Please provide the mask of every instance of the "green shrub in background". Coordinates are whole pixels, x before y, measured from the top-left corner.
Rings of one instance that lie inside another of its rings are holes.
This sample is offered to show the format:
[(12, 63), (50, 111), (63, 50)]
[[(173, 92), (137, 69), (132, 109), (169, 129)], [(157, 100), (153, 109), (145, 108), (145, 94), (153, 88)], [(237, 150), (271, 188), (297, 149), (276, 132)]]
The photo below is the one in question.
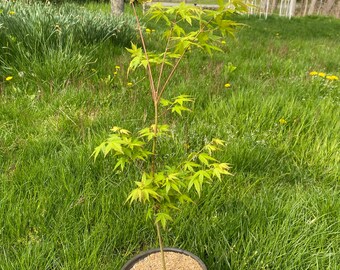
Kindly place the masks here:
[(92, 12), (73, 4), (67, 4), (60, 6), (38, 3), (29, 4), (22, 2), (8, 2), (0, 4), (0, 43), (2, 50), (0, 56), (2, 78), (11, 75), (19, 74), (28, 78), (32, 77), (50, 85), (52, 79), (54, 84), (61, 84), (81, 74), (92, 60), (90, 54), (98, 45), (105, 41), (110, 41), (116, 46), (125, 46), (135, 37), (134, 20), (130, 15), (117, 18), (101, 12)]

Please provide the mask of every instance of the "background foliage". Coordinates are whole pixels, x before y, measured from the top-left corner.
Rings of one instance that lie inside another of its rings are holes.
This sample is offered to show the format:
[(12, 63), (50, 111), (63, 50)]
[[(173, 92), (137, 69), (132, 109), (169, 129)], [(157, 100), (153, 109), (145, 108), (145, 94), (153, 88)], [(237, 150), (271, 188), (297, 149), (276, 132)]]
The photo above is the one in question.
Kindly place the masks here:
[(98, 49), (98, 45), (106, 41), (121, 46), (127, 45), (135, 38), (134, 19), (128, 15), (120, 18), (113, 17), (100, 11), (91, 12), (84, 8), (73, 4), (67, 4), (59, 6), (38, 3), (26, 4), (19, 2), (0, 3), (1, 14), (0, 19), (0, 43), (2, 52), (0, 56), (2, 72), (13, 73), (20, 73), (25, 80), (38, 81), (42, 84), (48, 85), (52, 84), (61, 85), (82, 74), (86, 76), (90, 63), (96, 60), (91, 56), (91, 52)]

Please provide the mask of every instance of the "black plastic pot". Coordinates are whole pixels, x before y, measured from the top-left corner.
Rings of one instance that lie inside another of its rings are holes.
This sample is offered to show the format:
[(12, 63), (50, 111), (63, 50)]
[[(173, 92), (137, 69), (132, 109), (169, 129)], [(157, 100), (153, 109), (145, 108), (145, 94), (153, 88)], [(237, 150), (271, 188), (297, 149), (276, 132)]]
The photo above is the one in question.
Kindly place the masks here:
[[(136, 263), (145, 258), (151, 254), (160, 252), (160, 251), (159, 247), (158, 249), (154, 249), (146, 251), (137, 255), (127, 262), (122, 268), (122, 270), (130, 270)], [(207, 270), (207, 268), (206, 266), (200, 258), (193, 254), (188, 251), (176, 248), (164, 248), (164, 251), (167, 252), (174, 252), (183, 254), (189, 256), (199, 263), (198, 264), (202, 267), (202, 270)]]

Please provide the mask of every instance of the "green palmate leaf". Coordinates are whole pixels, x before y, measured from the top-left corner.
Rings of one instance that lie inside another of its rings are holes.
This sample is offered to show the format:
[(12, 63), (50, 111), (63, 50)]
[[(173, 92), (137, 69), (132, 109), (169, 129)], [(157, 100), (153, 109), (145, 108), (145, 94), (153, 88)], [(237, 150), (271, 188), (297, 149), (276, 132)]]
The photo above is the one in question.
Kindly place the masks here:
[(209, 155), (210, 154), (204, 153), (202, 153), (198, 155), (198, 159), (204, 164), (208, 166), (209, 165), (209, 161), (217, 161), (217, 160)]
[(196, 170), (193, 168), (199, 168), (202, 166), (199, 164), (195, 163), (191, 161), (185, 161), (183, 165), (183, 169), (186, 171), (194, 172)]
[(101, 143), (99, 146), (96, 147), (92, 154), (93, 157), (94, 155), (94, 159), (95, 161), (97, 157), (100, 152), (104, 152), (105, 146), (106, 146), (106, 142)]
[(112, 130), (115, 134), (116, 133), (127, 135), (130, 135), (131, 133), (131, 132), (127, 130), (117, 126), (115, 126), (111, 128), (111, 132)]
[(224, 51), (220, 48), (219, 47), (207, 44), (201, 45), (201, 47), (210, 55), (212, 55), (212, 51), (218, 51), (222, 52)]
[(170, 182), (166, 182), (165, 187), (167, 188), (165, 189), (167, 196), (171, 188), (171, 183)]
[(178, 37), (183, 36), (186, 34), (184, 29), (178, 25), (176, 23), (173, 27), (172, 31), (173, 33), (174, 34)]
[(196, 172), (195, 173), (195, 174), (188, 178), (190, 179), (190, 180), (188, 184), (188, 190), (189, 192), (193, 185), (194, 186), (197, 193), (200, 196), (203, 184), (206, 183), (210, 183), (212, 180), (211, 176), (212, 172), (208, 170), (200, 170)]
[(141, 198), (142, 198), (142, 194), (141, 189), (137, 188), (137, 189), (132, 190), (128, 196), (126, 200), (126, 202), (129, 202), (131, 204), (136, 201), (142, 201)]
[(179, 173), (169, 173), (165, 179), (165, 185), (164, 183), (166, 194), (169, 194), (170, 190), (174, 190), (178, 193), (181, 194), (179, 187), (182, 183), (179, 179), (178, 177)]
[(247, 13), (248, 11), (249, 6), (247, 3), (242, 0), (232, 0), (232, 5), (233, 3), (234, 10), (240, 13)]
[(204, 149), (208, 151), (209, 155), (210, 154), (215, 151), (219, 150), (221, 149), (216, 146), (212, 144), (209, 144), (205, 146)]
[(156, 216), (155, 223), (161, 223), (162, 226), (164, 230), (165, 229), (168, 221), (173, 221), (173, 220), (169, 214), (167, 213), (159, 212), (161, 213), (157, 213)]
[(154, 183), (159, 187), (163, 185), (166, 177), (165, 176), (164, 172), (157, 172), (159, 173), (155, 173), (153, 179)]
[(180, 203), (193, 203), (193, 201), (189, 196), (185, 194), (181, 194), (178, 199), (179, 199)]
[[(159, 135), (163, 135), (168, 133), (169, 131), (169, 125), (157, 125), (157, 128)], [(150, 126), (154, 129), (152, 130), (156, 130), (156, 126), (154, 125)]]
[(161, 97), (160, 104), (165, 107), (169, 106), (173, 104), (174, 103), (170, 101), (162, 98)]
[(104, 154), (105, 156), (111, 151), (113, 151), (117, 153), (124, 154), (124, 153), (122, 145), (125, 142), (121, 140), (117, 140), (113, 141), (113, 140), (108, 142), (104, 150)]
[(175, 183), (171, 183), (170, 185), (172, 189), (176, 191), (177, 193), (181, 194), (181, 192), (179, 188), (179, 187), (180, 186)]
[(196, 47), (200, 47), (200, 46), (197, 42), (197, 31), (193, 31), (195, 32), (191, 32), (185, 36), (181, 37), (172, 37), (172, 40), (176, 43), (174, 49), (174, 53), (183, 54), (193, 46)]
[(217, 11), (221, 11), (221, 8), (223, 11), (224, 7), (224, 3), (225, 5), (224, 0), (217, 0), (217, 2), (219, 6), (220, 9)]
[(163, 208), (165, 209), (169, 209), (180, 210), (178, 207), (171, 203), (165, 203)]
[(194, 186), (196, 191), (198, 195), (199, 196), (200, 196), (202, 187), (202, 183), (201, 183), (200, 179), (196, 178), (192, 178), (189, 183), (188, 186), (188, 191), (190, 191), (192, 187), (193, 186)]
[(212, 141), (213, 144), (224, 146), (225, 145), (225, 141), (222, 140), (217, 138), (214, 138)]
[(145, 188), (142, 190), (143, 202), (150, 201), (150, 197), (151, 197), (156, 200), (157, 200), (158, 202), (161, 197), (157, 192), (150, 188)]
[(152, 140), (154, 137), (167, 136), (169, 135), (169, 126), (167, 125), (160, 125), (154, 126), (156, 125), (150, 125), (152, 126), (143, 129), (138, 132), (139, 136), (142, 137), (147, 137), (148, 141)]
[(139, 187), (143, 188), (148, 187), (153, 185), (153, 177), (152, 177), (148, 174), (145, 172), (143, 172), (141, 182), (135, 182)]
[(187, 160), (190, 161), (191, 161), (197, 158), (198, 153), (196, 152), (192, 152), (188, 155)]
[(128, 69), (128, 74), (132, 69), (132, 71), (139, 67), (139, 66), (143, 65), (144, 62), (145, 65), (145, 61), (143, 62), (142, 62), (143, 58), (143, 56), (137, 56), (133, 58), (130, 62)]
[(169, 52), (171, 53), (167, 53), (167, 57), (169, 57), (171, 59), (178, 59), (182, 56), (179, 54), (173, 53)]
[(149, 128), (145, 128), (141, 130), (138, 133), (140, 137), (147, 137), (148, 142), (149, 141), (153, 139), (155, 136), (156, 138), (156, 133), (152, 130)]
[(182, 111), (192, 111), (188, 108), (180, 105), (176, 105), (171, 108), (171, 112), (174, 112), (180, 115), (181, 117), (182, 115)]
[(214, 163), (216, 164), (211, 164), (213, 168), (212, 169), (212, 175), (216, 177), (220, 180), (221, 180), (221, 175), (233, 175), (229, 172), (230, 166), (229, 168), (229, 164), (225, 163)]
[(146, 173), (144, 172), (142, 176), (142, 177), (141, 181), (136, 181), (135, 183), (138, 187), (132, 191), (129, 195), (126, 201), (130, 201), (130, 204), (135, 201), (138, 201), (143, 203), (150, 202), (150, 198), (154, 199), (154, 200), (158, 201), (160, 200), (162, 196), (161, 195), (157, 193), (156, 189), (153, 184), (154, 183), (152, 177)]
[(143, 48), (138, 48), (137, 45), (132, 42), (131, 43), (131, 49), (127, 48), (126, 49), (129, 53), (130, 51), (131, 57), (140, 56), (143, 54), (142, 49)]
[(152, 152), (142, 149), (137, 152), (135, 152), (131, 153), (131, 158), (133, 161), (138, 160), (146, 161), (146, 158), (151, 155), (152, 155)]
[(130, 148), (132, 150), (137, 149), (141, 149), (145, 144), (144, 142), (137, 139), (127, 138), (123, 138), (124, 141), (128, 148)]
[(120, 158), (119, 158), (113, 170), (114, 171), (120, 167), (121, 171), (123, 171), (125, 167), (125, 164), (129, 162), (128, 161), (126, 158), (122, 157)]
[(206, 179), (206, 182), (210, 182), (211, 178), (210, 171), (208, 170), (200, 170), (196, 172), (193, 177), (195, 178), (199, 177), (198, 178), (202, 184)]
[(138, 67), (142, 65), (143, 65), (144, 56), (142, 48), (138, 48), (135, 44), (131, 42), (131, 49), (127, 48), (126, 49), (131, 55), (132, 60), (130, 62), (128, 69), (128, 74), (131, 70), (135, 70)]
[(210, 35), (209, 37), (210, 33), (208, 32), (200, 32), (197, 36), (197, 41), (198, 41), (200, 45), (206, 45), (209, 40), (210, 40)]
[(178, 172), (172, 172), (174, 173), (170, 173), (167, 175), (167, 179), (173, 181), (180, 179), (178, 178), (179, 174)]
[(181, 21), (183, 21), (191, 25), (193, 20), (199, 20), (197, 19), (200, 17), (196, 16), (202, 13), (202, 10), (199, 8), (194, 6), (190, 6), (186, 4), (183, 2), (182, 1), (179, 5), (172, 8), (174, 13), (181, 18)]
[(193, 98), (189, 95), (182, 95), (178, 96), (174, 98), (174, 102), (172, 103), (176, 103), (182, 106), (183, 106), (183, 103), (186, 102), (194, 102), (194, 98)]
[(158, 22), (159, 20), (163, 20), (168, 26), (171, 25), (171, 22), (168, 17), (167, 14), (168, 9), (167, 9), (160, 3), (154, 3), (150, 8), (148, 12), (148, 14), (150, 17), (149, 21), (150, 20), (155, 20), (155, 22)]

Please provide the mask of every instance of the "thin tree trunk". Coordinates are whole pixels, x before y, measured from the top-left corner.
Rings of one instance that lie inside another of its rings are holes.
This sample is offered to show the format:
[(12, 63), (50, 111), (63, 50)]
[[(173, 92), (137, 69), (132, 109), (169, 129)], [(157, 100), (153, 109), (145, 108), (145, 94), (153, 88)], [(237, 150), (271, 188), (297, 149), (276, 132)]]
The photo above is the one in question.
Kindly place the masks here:
[(312, 15), (314, 12), (315, 8), (316, 0), (312, 0), (308, 10), (308, 15)]
[(111, 2), (111, 13), (114, 15), (121, 15), (124, 11), (124, 0), (110, 0)]
[(329, 15), (330, 12), (335, 3), (335, 0), (328, 0), (324, 5), (323, 10), (323, 14), (325, 15)]
[(321, 8), (323, 7), (324, 1), (322, 0), (320, 0), (320, 4), (319, 5), (317, 14), (319, 15), (321, 12)]
[(273, 0), (273, 2), (271, 8), (270, 13), (273, 14), (277, 7), (278, 3), (278, 1), (277, 0)]
[(340, 18), (340, 1), (339, 1), (335, 9), (335, 16), (338, 18)]
[(265, 0), (267, 1), (264, 3), (266, 3), (265, 10), (265, 17), (267, 20), (269, 8), (269, 0)]
[(283, 8), (283, 4), (284, 0), (281, 0), (280, 4), (279, 15), (280, 16), (282, 16)]
[(286, 0), (285, 3), (285, 16), (288, 17), (289, 16), (289, 12), (290, 2), (293, 0)]
[(305, 0), (305, 5), (304, 10), (302, 15), (305, 16), (306, 16), (308, 7), (308, 0)]
[(289, 19), (291, 19), (291, 17), (295, 15), (296, 4), (296, 0), (290, 0), (289, 11)]

